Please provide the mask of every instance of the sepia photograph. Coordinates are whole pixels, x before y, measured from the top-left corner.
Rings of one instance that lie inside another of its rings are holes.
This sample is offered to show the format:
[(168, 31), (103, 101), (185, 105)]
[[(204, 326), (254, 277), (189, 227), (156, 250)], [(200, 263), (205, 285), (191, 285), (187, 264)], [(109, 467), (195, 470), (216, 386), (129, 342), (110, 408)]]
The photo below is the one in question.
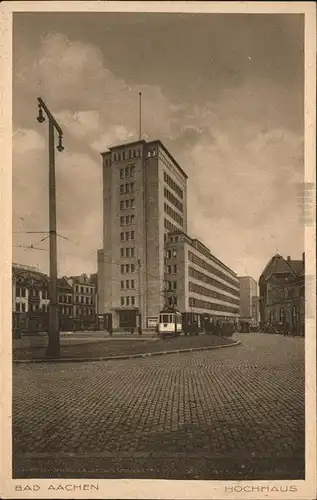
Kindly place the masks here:
[[(52, 8), (12, 11), (12, 254), (5, 296), (11, 323), (6, 337), (11, 344), (12, 405), (9, 455), (14, 498), (75, 498), (101, 498), (101, 480), (151, 480), (150, 492), (137, 498), (158, 498), (155, 479), (184, 484), (222, 482), (221, 494), (234, 498), (299, 498), (299, 485), (312, 478), (315, 456), (315, 405), (308, 407), (307, 380), (314, 391), (314, 372), (307, 376), (307, 355), (315, 350), (315, 222), (315, 160), (307, 166), (307, 15), (315, 16), (314, 5), (303, 1), (291, 13), (292, 2), (285, 2), (280, 11), (231, 10), (186, 9), (150, 9), (151, 1), (138, 8), (117, 6), (122, 2), (109, 2), (105, 10), (77, 8)], [(313, 420), (311, 427), (313, 445), (308, 445), (308, 413)], [(314, 136), (315, 117), (310, 129)]]

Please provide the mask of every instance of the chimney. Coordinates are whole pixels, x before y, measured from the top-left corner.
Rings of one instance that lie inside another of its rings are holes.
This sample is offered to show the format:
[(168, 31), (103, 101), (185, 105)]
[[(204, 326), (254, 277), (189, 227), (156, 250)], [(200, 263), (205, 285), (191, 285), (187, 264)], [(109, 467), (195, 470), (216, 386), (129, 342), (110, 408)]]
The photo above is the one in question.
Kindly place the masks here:
[(302, 261), (305, 262), (305, 252), (303, 252), (302, 255)]
[(291, 257), (289, 254), (287, 257), (287, 262), (290, 262), (291, 258)]

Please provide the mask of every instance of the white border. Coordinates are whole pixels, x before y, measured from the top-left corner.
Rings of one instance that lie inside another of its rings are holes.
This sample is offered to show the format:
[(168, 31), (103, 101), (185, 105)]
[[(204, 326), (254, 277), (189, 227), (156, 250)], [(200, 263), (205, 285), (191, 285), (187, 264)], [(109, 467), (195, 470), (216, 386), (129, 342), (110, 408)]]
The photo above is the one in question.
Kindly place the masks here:
[[(2, 3), (0, 9), (0, 38), (1, 42), (0, 73), (1, 102), (0, 141), (1, 160), (0, 169), (1, 178), (0, 189), (0, 213), (5, 215), (0, 218), (2, 242), (0, 249), (1, 271), (0, 290), (1, 348), (2, 364), (6, 369), (1, 378), (2, 402), (2, 409), (1, 486), (0, 494), (2, 498), (62, 498), (107, 498), (143, 498), (156, 499), (161, 498), (200, 499), (245, 498), (249, 499), (278, 498), (310, 499), (316, 497), (316, 322), (316, 318), (307, 318), (306, 329), (306, 428), (306, 481), (178, 481), (156, 480), (57, 480), (11, 480), (11, 440), (6, 439), (11, 433), (11, 386), (12, 382), (11, 365), (11, 283), (12, 237), (11, 229), (12, 209), (12, 77), (11, 65), (12, 29), (12, 12), (107, 12), (161, 12), (246, 13), (305, 13), (305, 181), (315, 183), (315, 148), (316, 126), (315, 114), (316, 104), (315, 87), (316, 83), (316, 11), (314, 2), (141, 2), (60, 2), (52, 1), (14, 2)], [(316, 255), (315, 245), (316, 237), (316, 227), (305, 227), (306, 272), (314, 277), (315, 285)], [(56, 493), (45, 490), (47, 484), (83, 484), (88, 482), (99, 485), (99, 492)], [(269, 486), (279, 488), (291, 485), (295, 486), (297, 491), (287, 493), (248, 491), (251, 487)], [(16, 483), (23, 484), (38, 484), (42, 486), (38, 493), (19, 493), (13, 489)], [(316, 301), (315, 292), (306, 288), (306, 301), (312, 304), (314, 312)], [(241, 488), (242, 492), (226, 493), (225, 488), (236, 487)]]

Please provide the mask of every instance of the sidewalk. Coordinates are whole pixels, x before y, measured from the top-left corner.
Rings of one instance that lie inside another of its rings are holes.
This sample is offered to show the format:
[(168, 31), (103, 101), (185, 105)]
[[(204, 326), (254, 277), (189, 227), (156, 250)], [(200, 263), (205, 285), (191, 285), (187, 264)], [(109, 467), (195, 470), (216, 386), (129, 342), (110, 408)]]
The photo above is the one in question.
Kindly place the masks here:
[[(135, 337), (131, 335), (129, 340), (124, 341), (119, 338), (96, 339), (92, 342), (79, 343), (67, 343), (61, 342), (61, 360), (68, 361), (84, 361), (121, 359), (135, 357), (146, 356), (182, 352), (188, 352), (192, 350), (200, 350), (224, 347), (233, 345), (237, 345), (237, 339), (225, 338), (209, 335), (202, 335), (189, 337), (185, 336), (163, 340), (156, 337), (149, 338)], [(13, 361), (46, 361), (45, 356), (45, 347), (28, 347), (14, 350), (13, 355)]]

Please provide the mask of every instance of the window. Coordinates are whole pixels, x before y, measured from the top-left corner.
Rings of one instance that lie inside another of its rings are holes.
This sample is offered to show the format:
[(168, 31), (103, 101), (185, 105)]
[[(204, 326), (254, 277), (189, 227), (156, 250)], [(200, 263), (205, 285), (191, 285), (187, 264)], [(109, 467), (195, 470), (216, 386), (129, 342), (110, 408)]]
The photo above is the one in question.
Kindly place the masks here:
[(129, 250), (131, 250), (131, 256), (132, 258), (135, 257), (135, 248), (133, 247)]
[(124, 217), (120, 217), (120, 226), (124, 226)]
[(21, 304), (22, 312), (25, 312), (26, 310), (26, 305), (23, 301)]
[(133, 231), (131, 231), (131, 240), (134, 240), (135, 238), (135, 232)]
[(134, 306), (135, 304), (135, 297), (133, 296), (131, 296), (131, 305)]
[(131, 168), (127, 167), (125, 169), (125, 177), (129, 177), (130, 175), (130, 169)]
[(131, 288), (134, 289), (135, 287), (135, 280), (131, 280)]
[(130, 167), (130, 175), (132, 178), (135, 174), (135, 167), (136, 166), (132, 165)]
[(135, 218), (133, 214), (130, 216), (130, 224), (134, 224), (134, 220)]
[(125, 193), (128, 194), (129, 192), (130, 185), (129, 184), (125, 184)]
[(129, 306), (130, 302), (128, 295), (126, 298), (126, 305)]
[(135, 271), (135, 265), (133, 264), (131, 264), (131, 273), (134, 273)]
[(126, 269), (126, 273), (129, 273), (129, 268), (130, 268), (129, 264), (126, 264), (125, 269)]
[(120, 169), (120, 178), (122, 179), (124, 176), (124, 169)]
[(176, 290), (177, 288), (177, 282), (175, 281), (173, 281), (173, 290)]
[(124, 201), (120, 201), (120, 210), (124, 210)]
[(121, 274), (124, 274), (124, 265), (121, 265)]
[(174, 265), (173, 268), (173, 274), (176, 274), (177, 272), (177, 265)]
[(130, 233), (128, 230), (125, 234), (125, 239), (127, 242), (130, 238)]
[(133, 193), (134, 191), (134, 183), (130, 183), (130, 192)]
[(19, 289), (17, 286), (16, 291), (16, 297), (20, 297), (21, 295), (20, 287)]
[(167, 250), (167, 259), (170, 259), (172, 254), (171, 255), (171, 250)]
[(129, 257), (129, 248), (126, 248), (125, 251), (125, 256), (128, 257)]
[(121, 247), (120, 252), (121, 257), (124, 257), (124, 248), (122, 248)]
[(120, 186), (120, 194), (124, 194), (124, 186), (122, 183)]
[(171, 274), (171, 267), (169, 264), (167, 267), (167, 274)]
[(126, 226), (127, 225), (129, 225), (130, 221), (130, 217), (128, 214), (125, 219)]
[(125, 208), (128, 209), (129, 207), (129, 199), (126, 199), (125, 202)]
[(126, 298), (122, 297), (121, 298), (121, 304), (123, 307), (124, 303), (124, 299)]

